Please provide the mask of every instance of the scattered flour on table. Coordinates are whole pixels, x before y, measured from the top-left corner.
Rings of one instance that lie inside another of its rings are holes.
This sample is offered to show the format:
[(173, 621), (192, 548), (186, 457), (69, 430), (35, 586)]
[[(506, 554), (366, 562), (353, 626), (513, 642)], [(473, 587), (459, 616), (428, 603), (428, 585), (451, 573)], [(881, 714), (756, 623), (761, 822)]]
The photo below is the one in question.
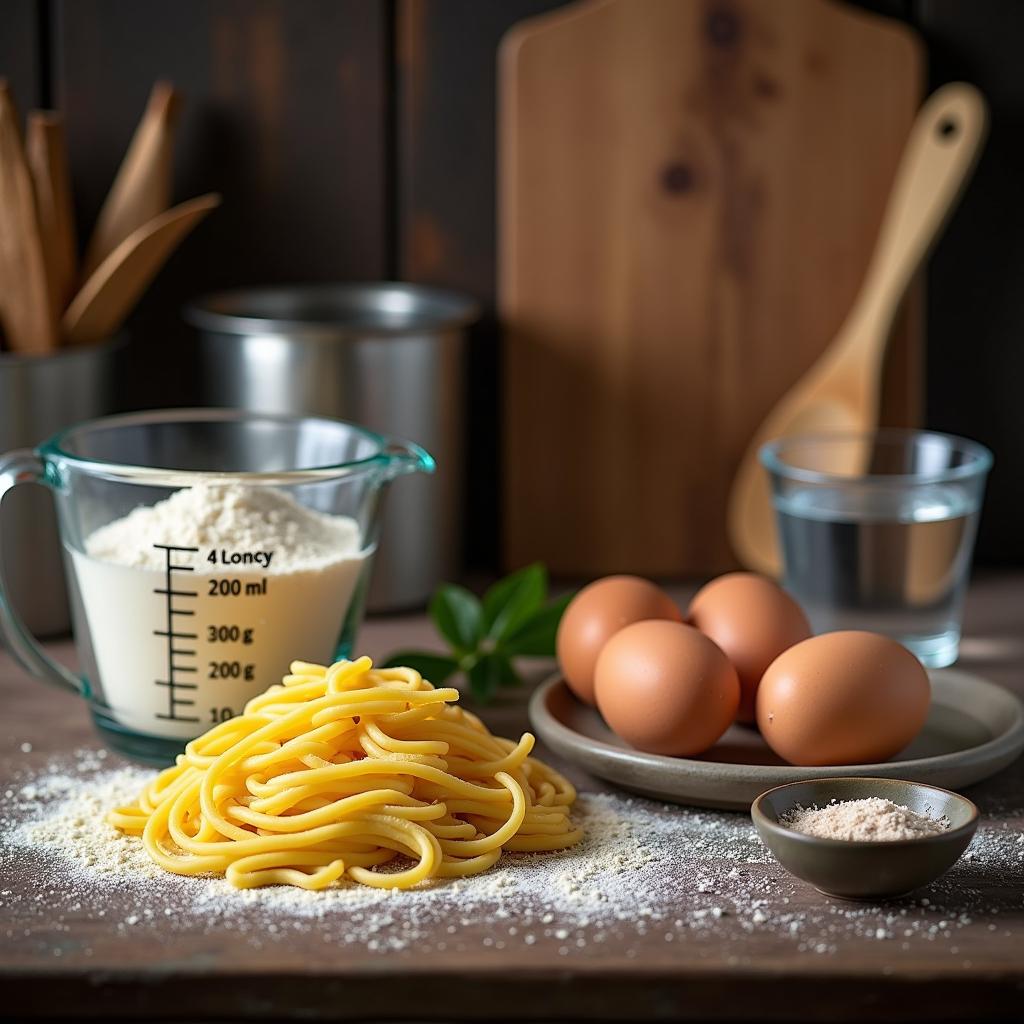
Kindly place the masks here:
[(807, 808), (800, 805), (780, 817), (780, 823), (798, 832), (815, 837), (848, 841), (893, 841), (923, 838), (940, 834), (950, 828), (949, 818), (914, 811), (908, 807), (882, 798), (873, 797), (846, 801), (833, 801), (823, 807), (814, 806)]
[(119, 934), (142, 928), (166, 942), (175, 934), (234, 934), (253, 947), (266, 948), (297, 933), (315, 932), (326, 942), (381, 953), (434, 953), (536, 946), (558, 956), (598, 956), (611, 941), (629, 957), (643, 957), (670, 942), (687, 948), (686, 956), (719, 956), (725, 942), (729, 962), (756, 961), (759, 938), (791, 942), (795, 952), (828, 955), (852, 942), (889, 940), (906, 950), (916, 943), (944, 943), (955, 957), (970, 930), (995, 929), (1006, 897), (987, 897), (989, 881), (1004, 888), (1024, 876), (1024, 833), (1014, 818), (983, 825), (960, 866), (916, 899), (878, 906), (843, 903), (822, 898), (786, 874), (764, 849), (746, 815), (680, 808), (622, 795), (582, 793), (573, 814), (588, 832), (580, 846), (560, 853), (507, 856), (489, 872), (468, 879), (441, 881), (398, 893), (346, 883), (316, 894), (284, 886), (238, 891), (219, 878), (173, 876), (151, 864), (138, 839), (122, 836), (103, 820), (109, 807), (133, 800), (152, 772), (134, 767), (111, 767), (104, 751), (86, 750), (0, 786), (0, 895), (11, 934), (32, 934), (42, 920), (59, 933), (80, 917), (107, 919)]
[(132, 802), (153, 773), (133, 766), (99, 773), (48, 773), (17, 792), (36, 809), (13, 828), (8, 841), (45, 859), (46, 869), (55, 876), (126, 890), (138, 889), (150, 903), (154, 894), (187, 893), (189, 904), (222, 917), (252, 905), (291, 915), (320, 918), (334, 912), (402, 905), (416, 914), (448, 916), (486, 905), (551, 915), (572, 926), (653, 916), (666, 894), (696, 885), (704, 893), (716, 892), (714, 877), (698, 872), (665, 871), (666, 857), (674, 850), (702, 851), (695, 865), (718, 857), (733, 863), (766, 862), (767, 855), (746, 821), (738, 816), (718, 815), (690, 816), (690, 829), (681, 829), (671, 810), (644, 801), (609, 795), (584, 795), (577, 801), (573, 817), (587, 830), (584, 842), (571, 850), (535, 855), (508, 854), (495, 869), (466, 879), (437, 881), (406, 892), (385, 891), (347, 883), (316, 893), (285, 886), (237, 891), (221, 878), (190, 878), (171, 875), (151, 862), (138, 838), (123, 835), (104, 821), (110, 807)]
[(87, 554), (102, 561), (138, 568), (164, 570), (166, 557), (159, 544), (210, 549), (224, 545), (234, 549), (273, 549), (274, 556), (266, 572), (277, 573), (316, 569), (359, 551), (359, 526), (351, 517), (326, 514), (299, 504), (287, 493), (268, 487), (245, 486), (235, 483), (205, 483), (188, 487), (153, 505), (137, 507), (127, 515), (94, 531), (86, 540)]

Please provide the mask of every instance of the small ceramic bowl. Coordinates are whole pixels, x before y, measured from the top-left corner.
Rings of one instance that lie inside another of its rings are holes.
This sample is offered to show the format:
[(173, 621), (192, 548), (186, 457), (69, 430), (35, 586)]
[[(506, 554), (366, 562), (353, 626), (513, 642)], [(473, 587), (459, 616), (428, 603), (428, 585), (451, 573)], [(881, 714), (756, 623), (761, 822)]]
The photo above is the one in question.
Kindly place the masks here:
[[(763, 842), (786, 870), (813, 885), (824, 894), (850, 900), (873, 900), (897, 898), (930, 883), (946, 872), (963, 855), (978, 825), (979, 810), (970, 800), (947, 790), (923, 784), (890, 779), (849, 777), (812, 780), (783, 785), (761, 794), (751, 806), (751, 817)], [(886, 841), (850, 841), (818, 838), (801, 833), (779, 823), (779, 818), (797, 806), (823, 806), (832, 801), (846, 801), (878, 797), (936, 817), (947, 816), (951, 827), (938, 835), (908, 840)]]

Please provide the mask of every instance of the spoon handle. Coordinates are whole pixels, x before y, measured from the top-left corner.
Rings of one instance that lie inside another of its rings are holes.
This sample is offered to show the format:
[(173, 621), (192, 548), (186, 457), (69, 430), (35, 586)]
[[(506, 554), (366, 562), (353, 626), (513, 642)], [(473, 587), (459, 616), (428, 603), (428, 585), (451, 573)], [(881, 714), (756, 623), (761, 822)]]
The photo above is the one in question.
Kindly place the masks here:
[(86, 249), (81, 272), (82, 281), (87, 280), (116, 248), (135, 231), (166, 211), (171, 205), (175, 129), (181, 104), (180, 96), (169, 82), (158, 81), (153, 88), (144, 114), (137, 128), (98, 216)]
[(35, 186), (38, 216), (54, 311), (58, 321), (77, 284), (77, 248), (69, 170), (63, 120), (61, 115), (51, 112), (32, 111), (28, 116), (25, 148), (29, 167)]
[(911, 280), (938, 237), (968, 181), (987, 132), (987, 108), (982, 94), (970, 84), (955, 82), (938, 89), (926, 102), (918, 115), (899, 164), (880, 232), (857, 304), (864, 317), (892, 320)]

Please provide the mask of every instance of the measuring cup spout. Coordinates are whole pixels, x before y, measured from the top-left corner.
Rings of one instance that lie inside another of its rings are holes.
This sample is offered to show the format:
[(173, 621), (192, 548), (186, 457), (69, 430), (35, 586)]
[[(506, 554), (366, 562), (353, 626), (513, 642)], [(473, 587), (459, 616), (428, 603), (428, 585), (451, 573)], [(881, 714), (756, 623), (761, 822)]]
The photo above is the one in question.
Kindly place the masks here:
[(414, 443), (403, 439), (390, 437), (386, 439), (386, 445), (382, 454), (385, 460), (385, 475), (387, 480), (391, 480), (399, 476), (416, 472), (433, 473), (436, 468), (435, 460), (425, 449)]

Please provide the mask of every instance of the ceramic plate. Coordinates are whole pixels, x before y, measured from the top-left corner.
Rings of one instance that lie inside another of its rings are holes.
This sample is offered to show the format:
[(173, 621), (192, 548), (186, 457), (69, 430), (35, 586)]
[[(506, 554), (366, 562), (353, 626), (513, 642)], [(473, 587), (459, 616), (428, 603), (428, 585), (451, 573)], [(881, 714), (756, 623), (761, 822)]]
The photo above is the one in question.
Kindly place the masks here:
[(537, 734), (552, 750), (595, 775), (633, 791), (670, 802), (727, 809), (747, 809), (758, 794), (776, 786), (818, 778), (856, 775), (895, 778), (958, 789), (988, 778), (1012, 763), (1024, 749), (1024, 704), (1008, 690), (966, 672), (946, 669), (929, 672), (933, 688), (932, 705), (923, 731), (901, 754), (885, 763), (828, 767), (795, 767), (786, 764), (772, 753), (755, 730), (736, 725), (730, 728), (715, 747), (698, 759), (676, 758), (643, 753), (632, 749), (609, 730), (595, 709), (578, 702), (559, 675), (549, 679), (540, 686), (530, 701), (530, 719)]

